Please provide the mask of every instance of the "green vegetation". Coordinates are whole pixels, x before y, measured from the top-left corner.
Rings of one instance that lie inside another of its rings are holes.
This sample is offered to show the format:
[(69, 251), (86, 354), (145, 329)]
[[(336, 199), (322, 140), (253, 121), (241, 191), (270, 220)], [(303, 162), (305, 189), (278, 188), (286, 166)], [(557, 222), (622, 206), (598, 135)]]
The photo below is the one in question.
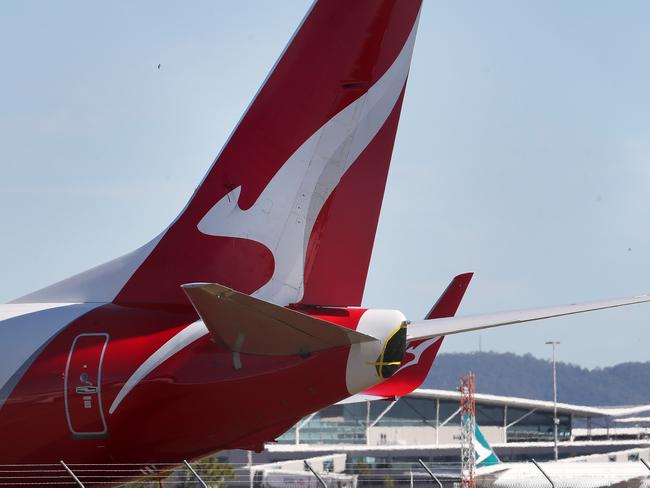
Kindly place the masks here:
[[(212, 488), (227, 488), (227, 482), (235, 479), (235, 472), (234, 468), (231, 464), (220, 462), (219, 457), (210, 457), (192, 464), (193, 467), (206, 484)], [(157, 488), (162, 487), (185, 488), (194, 488), (199, 485), (196, 479), (189, 470), (181, 466), (175, 471), (167, 475), (161, 475), (149, 477), (139, 481), (126, 484), (123, 488)]]
[[(193, 466), (201, 478), (212, 488), (223, 488), (227, 487), (227, 481), (235, 480), (235, 471), (232, 464), (220, 462), (219, 457), (212, 457), (201, 460)], [(178, 485), (184, 488), (196, 487), (196, 480), (188, 471), (186, 474), (186, 484)]]
[(393, 479), (389, 476), (385, 476), (383, 480), (383, 488), (395, 488), (395, 483)]

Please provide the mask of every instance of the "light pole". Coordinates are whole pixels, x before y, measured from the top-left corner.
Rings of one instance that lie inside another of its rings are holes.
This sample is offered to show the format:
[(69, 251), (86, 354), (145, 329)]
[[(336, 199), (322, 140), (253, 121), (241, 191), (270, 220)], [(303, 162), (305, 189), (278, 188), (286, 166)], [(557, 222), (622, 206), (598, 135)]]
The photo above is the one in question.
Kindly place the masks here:
[(560, 341), (548, 341), (544, 343), (547, 345), (552, 345), (552, 356), (553, 378), (553, 399), (554, 403), (553, 414), (554, 438), (554, 460), (557, 461), (558, 459), (558, 428), (559, 420), (557, 416), (557, 386), (556, 363), (556, 358), (555, 351), (556, 345), (560, 345)]

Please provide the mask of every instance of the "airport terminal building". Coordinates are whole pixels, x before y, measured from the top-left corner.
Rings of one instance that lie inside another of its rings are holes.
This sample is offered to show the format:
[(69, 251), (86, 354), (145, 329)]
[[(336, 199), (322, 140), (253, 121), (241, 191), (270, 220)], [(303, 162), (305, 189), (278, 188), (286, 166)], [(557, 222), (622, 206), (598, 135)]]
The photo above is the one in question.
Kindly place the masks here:
[[(456, 391), (420, 389), (398, 400), (364, 401), (330, 406), (303, 419), (273, 443), (267, 444), (265, 450), (254, 457), (254, 463), (275, 462), (346, 452), (349, 464), (362, 463), (369, 466), (396, 463), (414, 463), (420, 459), (436, 465), (453, 465), (458, 463), (460, 446), (460, 394)], [(553, 458), (553, 402), (475, 393), (477, 424), (502, 461), (549, 460)], [(630, 407), (594, 407), (557, 403), (558, 419), (559, 458), (563, 458), (650, 448), (650, 430), (644, 422), (628, 422), (622, 428), (620, 421), (626, 418), (644, 419), (643, 414), (650, 411), (650, 405)], [(232, 451), (233, 461), (244, 462), (243, 458)]]

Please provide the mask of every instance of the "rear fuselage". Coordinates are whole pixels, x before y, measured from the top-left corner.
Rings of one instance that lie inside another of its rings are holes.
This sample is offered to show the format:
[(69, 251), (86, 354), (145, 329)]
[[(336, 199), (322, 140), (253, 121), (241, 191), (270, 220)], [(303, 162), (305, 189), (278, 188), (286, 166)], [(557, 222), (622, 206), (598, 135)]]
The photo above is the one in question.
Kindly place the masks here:
[[(303, 416), (340, 400), (380, 381), (367, 359), (377, 355), (376, 348), (367, 356), (359, 356), (358, 346), (341, 347), (308, 355), (276, 356), (241, 354), (241, 368), (234, 363), (232, 352), (217, 344), (191, 307), (128, 307), (111, 304), (97, 305), (71, 304), (40, 310), (34, 303), (29, 312), (7, 317), (25, 305), (5, 305), (5, 319), (0, 324), (3, 354), (3, 377), (8, 378), (3, 389), (7, 396), (0, 409), (0, 431), (5, 442), (0, 443), (0, 458), (4, 464), (21, 463), (50, 463), (62, 460), (71, 463), (144, 463), (177, 462), (202, 456), (226, 448), (257, 449), (283, 432)], [(351, 328), (377, 333), (377, 323), (386, 330), (400, 325), (400, 312), (337, 308), (320, 310), (318, 317)], [(36, 337), (49, 331), (54, 333), (44, 340)], [(80, 315), (65, 323), (66, 316)]]

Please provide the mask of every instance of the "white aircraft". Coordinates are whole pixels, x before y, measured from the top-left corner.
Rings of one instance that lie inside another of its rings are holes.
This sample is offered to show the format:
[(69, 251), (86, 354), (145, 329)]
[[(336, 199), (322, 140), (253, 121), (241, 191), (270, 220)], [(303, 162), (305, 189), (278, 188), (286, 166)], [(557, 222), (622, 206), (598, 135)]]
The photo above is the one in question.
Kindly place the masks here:
[(546, 476), (552, 480), (556, 487), (587, 488), (596, 488), (617, 486), (623, 487), (646, 488), (650, 487), (650, 471), (640, 462), (590, 462), (567, 459), (556, 462), (538, 462), (539, 468), (532, 462), (505, 463), (501, 462), (476, 424), (474, 442), (477, 471), (476, 469), (477, 488), (548, 488), (552, 485)]

